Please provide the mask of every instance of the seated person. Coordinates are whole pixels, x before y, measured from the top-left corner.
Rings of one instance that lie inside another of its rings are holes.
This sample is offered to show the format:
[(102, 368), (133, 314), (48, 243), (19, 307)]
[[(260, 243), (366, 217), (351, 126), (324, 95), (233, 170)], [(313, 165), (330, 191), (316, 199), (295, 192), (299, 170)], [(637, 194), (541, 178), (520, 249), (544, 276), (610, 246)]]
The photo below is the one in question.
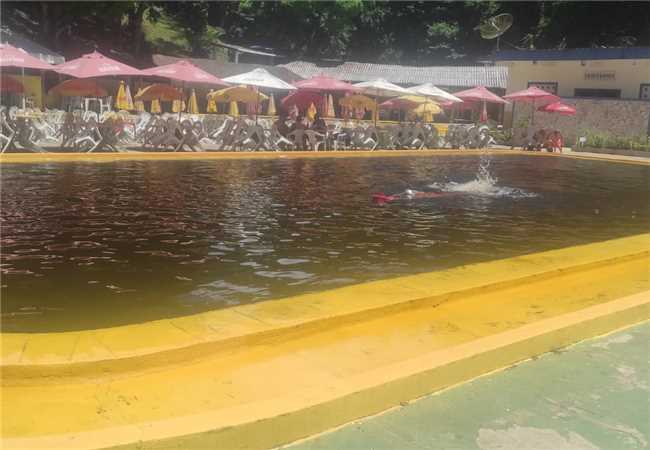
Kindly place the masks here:
[(548, 135), (548, 145), (547, 147), (551, 152), (555, 152), (556, 150), (561, 153), (563, 146), (563, 138), (561, 134), (558, 130), (555, 130)]
[(281, 114), (278, 118), (274, 125), (282, 136), (285, 137), (288, 135), (291, 130), (289, 126), (287, 124), (287, 117), (285, 114)]
[(544, 146), (546, 142), (547, 131), (543, 129), (539, 129), (533, 136), (533, 138), (532, 149), (541, 151)]
[(316, 113), (313, 123), (311, 125), (310, 129), (318, 133), (325, 134), (327, 130), (327, 126), (324, 120), (320, 115), (319, 113)]
[(304, 130), (308, 128), (305, 124), (305, 120), (304, 116), (298, 116), (295, 122), (291, 125), (290, 130), (290, 132), (296, 130)]

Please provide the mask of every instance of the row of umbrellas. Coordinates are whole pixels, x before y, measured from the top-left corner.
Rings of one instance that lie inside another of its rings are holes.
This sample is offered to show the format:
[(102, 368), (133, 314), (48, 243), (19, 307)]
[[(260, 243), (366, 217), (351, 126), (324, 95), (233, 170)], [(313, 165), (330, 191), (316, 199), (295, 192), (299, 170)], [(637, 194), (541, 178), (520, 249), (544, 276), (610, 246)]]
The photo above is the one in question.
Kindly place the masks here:
[[(566, 114), (576, 113), (570, 106), (559, 103), (559, 97), (535, 87), (511, 94), (501, 98), (482, 86), (451, 94), (430, 84), (425, 84), (407, 89), (382, 79), (352, 84), (322, 75), (290, 84), (274, 76), (264, 69), (258, 68), (249, 72), (221, 79), (201, 69), (188, 61), (181, 60), (171, 64), (140, 70), (107, 57), (96, 51), (56, 66), (48, 64), (9, 44), (0, 44), (0, 67), (13, 67), (53, 71), (79, 79), (94, 79), (107, 76), (146, 76), (159, 77), (181, 82), (184, 88), (186, 83), (227, 87), (234, 84), (229, 92), (219, 91), (208, 95), (208, 100), (217, 101), (221, 95), (224, 99), (230, 95), (248, 93), (249, 103), (253, 103), (253, 94), (257, 105), (266, 98), (258, 89), (289, 91), (298, 91), (283, 99), (284, 106), (297, 103), (303, 95), (316, 100), (314, 93), (342, 93), (347, 95), (340, 100), (341, 106), (353, 108), (358, 106), (374, 111), (376, 121), (378, 105), (385, 108), (408, 109), (421, 108), (426, 111), (439, 111), (438, 105), (451, 106), (462, 103), (473, 105), (478, 104), (483, 106), (482, 119), (486, 119), (486, 103), (508, 104), (507, 100), (533, 103), (533, 112), (536, 105), (541, 105), (545, 111)], [(136, 100), (159, 100), (170, 94), (169, 100), (180, 101), (170, 89), (161, 84), (155, 84), (136, 94)], [(380, 97), (392, 97), (392, 99), (377, 105)], [(99, 85), (92, 83), (98, 96), (102, 94)], [(368, 98), (360, 94), (373, 96), (374, 105), (368, 103)]]

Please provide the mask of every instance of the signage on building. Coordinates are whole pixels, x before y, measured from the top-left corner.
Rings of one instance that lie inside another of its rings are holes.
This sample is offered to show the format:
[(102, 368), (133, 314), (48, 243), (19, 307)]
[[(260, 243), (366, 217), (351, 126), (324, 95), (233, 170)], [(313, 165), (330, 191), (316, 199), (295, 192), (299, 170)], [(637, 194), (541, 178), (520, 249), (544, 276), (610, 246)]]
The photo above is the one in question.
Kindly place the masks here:
[(612, 81), (616, 80), (616, 76), (615, 71), (586, 71), (584, 74), (584, 79), (587, 81)]

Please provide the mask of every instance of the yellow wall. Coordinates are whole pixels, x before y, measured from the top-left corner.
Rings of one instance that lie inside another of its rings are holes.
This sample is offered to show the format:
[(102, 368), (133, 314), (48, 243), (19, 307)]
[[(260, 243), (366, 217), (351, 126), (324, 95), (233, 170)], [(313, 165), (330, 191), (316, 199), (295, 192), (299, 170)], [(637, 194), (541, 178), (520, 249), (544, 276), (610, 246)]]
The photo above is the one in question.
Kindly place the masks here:
[[(621, 89), (621, 99), (638, 99), (641, 83), (650, 83), (650, 59), (631, 60), (631, 59), (623, 60), (608, 60), (532, 61), (498, 61), (497, 65), (508, 67), (509, 77), (507, 90), (508, 94), (528, 87), (528, 82), (558, 82), (558, 95), (562, 97), (574, 97), (574, 88), (603, 89)], [(585, 72), (602, 72), (614, 72), (615, 80), (585, 80)], [(512, 106), (506, 106), (506, 123), (509, 124), (511, 120)]]
[[(621, 89), (621, 99), (638, 99), (640, 83), (650, 83), (650, 59), (632, 60), (542, 61), (501, 61), (496, 64), (508, 66), (509, 70), (508, 93), (527, 88), (528, 81), (552, 81), (558, 83), (558, 95), (568, 97), (574, 96), (574, 88), (613, 89)], [(585, 72), (594, 72), (597, 71), (611, 71), (615, 73), (615, 80), (585, 80)]]

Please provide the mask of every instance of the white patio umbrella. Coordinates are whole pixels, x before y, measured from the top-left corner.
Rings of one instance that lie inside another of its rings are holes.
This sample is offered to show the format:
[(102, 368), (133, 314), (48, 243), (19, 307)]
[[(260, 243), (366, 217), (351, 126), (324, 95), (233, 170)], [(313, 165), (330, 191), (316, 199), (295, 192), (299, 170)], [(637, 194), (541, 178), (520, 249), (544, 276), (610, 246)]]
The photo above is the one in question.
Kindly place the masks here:
[[(392, 97), (412, 94), (412, 92), (407, 89), (391, 83), (384, 79), (379, 78), (374, 80), (353, 84), (362, 92), (374, 96), (375, 102), (375, 111), (377, 111), (377, 97)], [(376, 123), (378, 113), (375, 113), (374, 122)]]
[[(261, 68), (257, 68), (249, 72), (224, 78), (223, 81), (237, 85), (242, 85), (240, 84), (262, 88), (293, 91), (297, 89), (296, 87), (271, 74), (266, 70)], [(259, 94), (256, 109), (256, 122), (259, 109)]]
[(408, 88), (412, 92), (423, 96), (430, 97), (441, 102), (448, 102), (459, 103), (463, 102), (463, 100), (429, 83), (424, 84)]

